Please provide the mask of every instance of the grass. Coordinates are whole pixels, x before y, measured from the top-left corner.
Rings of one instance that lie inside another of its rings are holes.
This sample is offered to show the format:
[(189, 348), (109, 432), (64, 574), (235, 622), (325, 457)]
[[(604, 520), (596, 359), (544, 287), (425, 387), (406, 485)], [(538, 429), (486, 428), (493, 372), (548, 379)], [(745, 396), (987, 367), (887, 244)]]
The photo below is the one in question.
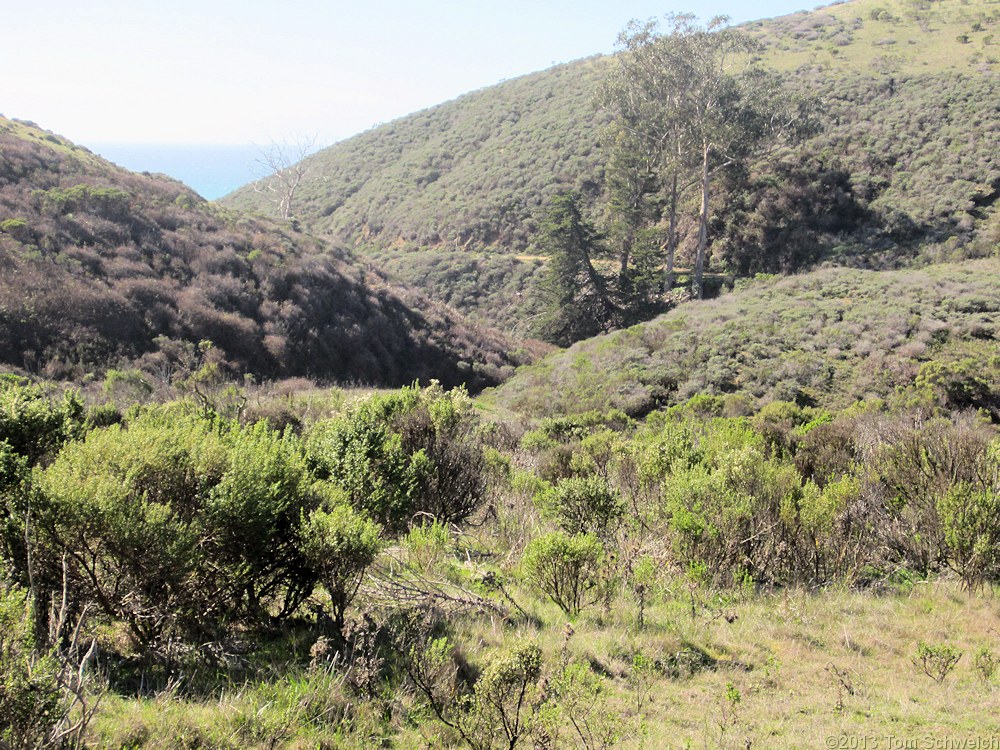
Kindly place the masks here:
[[(733, 622), (706, 608), (693, 620), (684, 594), (669, 597), (647, 610), (647, 628), (636, 629), (634, 608), (621, 599), (607, 619), (591, 608), (576, 621), (567, 647), (572, 658), (582, 659), (607, 678), (605, 699), (632, 729), (632, 738), (621, 747), (756, 747), (815, 748), (827, 737), (893, 736), (912, 740), (1000, 736), (1000, 694), (996, 680), (986, 685), (974, 669), (971, 654), (979, 647), (996, 644), (1000, 625), (1000, 605), (994, 595), (972, 595), (950, 582), (920, 583), (908, 591), (883, 594), (832, 589), (818, 592), (795, 590), (765, 593), (725, 606)], [(929, 679), (912, 663), (919, 641), (948, 643), (966, 654), (955, 670), (941, 685)], [(562, 614), (553, 606), (535, 600), (531, 610), (545, 625), (529, 635), (542, 644), (547, 664), (557, 664), (565, 641)], [(633, 658), (639, 652), (659, 666), (638, 715), (636, 687), (631, 679)], [(463, 636), (480, 654), (509, 636), (494, 625), (473, 622)], [(684, 651), (703, 654), (705, 664), (679, 676), (668, 676), (663, 668)], [(725, 696), (731, 684), (740, 695), (736, 706)]]
[(42, 129), (33, 123), (21, 120), (9, 119), (0, 115), (0, 133), (7, 133), (17, 138), (40, 143), (64, 156), (69, 157), (79, 162), (82, 166), (103, 171), (111, 168), (110, 163), (86, 149), (75, 144), (63, 137)]
[[(971, 70), (996, 70), (1000, 43), (990, 37), (996, 32), (1000, 18), (1000, 5), (994, 0), (940, 0), (923, 3), (910, 0), (854, 0), (820, 8), (810, 13), (802, 12), (754, 25), (762, 29), (767, 51), (764, 58), (768, 66), (780, 71), (794, 71), (803, 66), (822, 65), (833, 70), (890, 70), (897, 75), (917, 75), (930, 72), (967, 72)], [(967, 43), (958, 42), (958, 36), (967, 36)]]
[[(621, 723), (623, 748), (756, 747), (815, 748), (827, 738), (893, 737), (915, 742), (1000, 736), (1000, 692), (995, 681), (984, 684), (973, 668), (971, 654), (981, 646), (997, 643), (1000, 607), (995, 597), (971, 595), (949, 582), (920, 584), (908, 592), (882, 595), (836, 590), (813, 593), (800, 590), (765, 593), (729, 607), (737, 617), (732, 623), (707, 611), (692, 619), (683, 599), (662, 601), (648, 611), (648, 627), (637, 631), (630, 606), (620, 601), (607, 619), (591, 609), (573, 624), (573, 634), (567, 639), (561, 612), (539, 600), (530, 608), (545, 624), (511, 633), (496, 620), (466, 621), (455, 638), (473, 661), (519, 636), (540, 644), (550, 673), (565, 651), (571, 660), (581, 660), (604, 679), (600, 705)], [(398, 696), (387, 726), (363, 706), (344, 723), (352, 701), (336, 683), (308, 676), (230, 691), (215, 700), (189, 701), (167, 695), (145, 700), (107, 699), (92, 738), (99, 746), (163, 748), (190, 747), (366, 747), (440, 747), (441, 732), (410, 694)], [(922, 674), (912, 662), (919, 640), (951, 644), (966, 654), (954, 672), (940, 685)], [(700, 655), (690, 673), (667, 675), (664, 668), (683, 653)], [(657, 666), (645, 685), (634, 678), (634, 655), (641, 654)], [(337, 721), (323, 719), (327, 710)]]

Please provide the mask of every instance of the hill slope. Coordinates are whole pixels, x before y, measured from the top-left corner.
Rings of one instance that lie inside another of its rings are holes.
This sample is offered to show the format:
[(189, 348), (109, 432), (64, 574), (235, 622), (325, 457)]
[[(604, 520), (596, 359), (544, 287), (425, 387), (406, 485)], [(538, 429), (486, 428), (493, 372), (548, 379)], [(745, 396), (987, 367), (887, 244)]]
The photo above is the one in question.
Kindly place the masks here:
[(957, 408), (972, 406), (988, 409), (1000, 420), (1000, 259), (989, 259), (900, 271), (827, 269), (785, 278), (761, 278), (714, 300), (684, 304), (653, 321), (584, 341), (518, 371), (516, 376), (488, 395), (490, 401), (509, 410), (546, 417), (592, 410), (620, 409), (636, 415), (701, 394), (739, 394), (748, 405), (777, 399), (842, 408), (861, 398), (886, 397), (915, 384), (926, 386)]
[[(793, 270), (828, 260), (865, 266), (897, 265), (915, 260), (968, 257), (983, 253), (1000, 235), (995, 203), (1000, 191), (1000, 167), (993, 152), (1000, 133), (1000, 101), (994, 35), (1000, 24), (1000, 5), (994, 0), (969, 5), (959, 0), (920, 2), (858, 0), (748, 26), (765, 44), (764, 63), (784, 73), (789, 89), (817, 95), (823, 128), (819, 134), (756, 165), (746, 181), (722, 186), (729, 212), (716, 215), (712, 251), (715, 270), (740, 274)], [(557, 190), (579, 188), (600, 215), (604, 159), (599, 146), (604, 117), (592, 100), (611, 59), (592, 58), (507, 82), (387, 124), (311, 156), (295, 213), (312, 228), (373, 253), (400, 278), (417, 282), (440, 299), (469, 277), (496, 276), (494, 254), (529, 255), (541, 204)], [(498, 305), (496, 294), (455, 299), (462, 309), (509, 326), (531, 314), (530, 308)], [(507, 269), (501, 279), (504, 296), (529, 298), (535, 263)], [(267, 211), (259, 196), (248, 187), (223, 200), (225, 204)], [(441, 260), (444, 252), (466, 253), (463, 270)]]
[(181, 184), (159, 176), (126, 172), (65, 140), (28, 123), (0, 120), (0, 363), (54, 377), (74, 377), (130, 361), (166, 376), (196, 355), (198, 342), (212, 340), (223, 363), (233, 370), (266, 377), (296, 375), (379, 384), (406, 384), (418, 378), (479, 387), (499, 381), (515, 362), (507, 352), (514, 346), (500, 334), (466, 324), (455, 312), (360, 269), (346, 252), (265, 220), (250, 220), (208, 204)]

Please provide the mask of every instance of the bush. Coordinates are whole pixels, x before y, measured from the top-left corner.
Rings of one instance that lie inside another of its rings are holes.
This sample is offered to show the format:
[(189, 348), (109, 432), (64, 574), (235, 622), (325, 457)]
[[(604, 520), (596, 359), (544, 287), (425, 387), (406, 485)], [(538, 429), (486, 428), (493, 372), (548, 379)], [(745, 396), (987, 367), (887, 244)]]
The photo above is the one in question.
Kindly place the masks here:
[(460, 732), (468, 744), (477, 750), (490, 750), (494, 748), (515, 748), (521, 738), (528, 735), (530, 724), (529, 707), (542, 670), (542, 656), (540, 648), (532, 643), (523, 642), (492, 656), (476, 682), (473, 695), (466, 701), (465, 709), (456, 722)]
[(940, 684), (955, 667), (963, 654), (955, 648), (947, 644), (931, 644), (920, 640), (918, 644), (916, 656), (911, 660), (922, 672)]
[(338, 629), (343, 632), (346, 611), (359, 588), (364, 572), (374, 561), (382, 546), (379, 537), (381, 530), (379, 526), (347, 504), (336, 504), (330, 510), (316, 509), (304, 519), (300, 531), (303, 554), (317, 572), (321, 582), (329, 594), (333, 620)]
[(604, 547), (593, 534), (569, 535), (563, 532), (554, 532), (534, 539), (528, 546), (522, 560), (524, 575), (569, 616), (574, 618), (583, 607), (594, 603), (600, 599), (602, 586), (605, 581), (603, 568), (605, 561)]
[(941, 522), (950, 565), (958, 572), (966, 586), (973, 588), (1000, 578), (1000, 525), (996, 522), (1000, 515), (1000, 440), (992, 445), (982, 465), (981, 480), (976, 482), (958, 482), (937, 500), (937, 510)]
[(32, 464), (52, 456), (64, 442), (81, 434), (84, 414), (84, 404), (75, 391), (65, 391), (60, 401), (54, 401), (42, 386), (28, 383), (21, 378), (5, 375), (0, 377), (0, 441), (6, 440), (13, 451), (28, 458)]
[(58, 663), (55, 658), (38, 650), (32, 623), (30, 600), (25, 591), (9, 585), (0, 578), (0, 748), (29, 748), (46, 746), (53, 728), (61, 718), (61, 694), (58, 682)]
[(571, 477), (560, 481), (554, 486), (548, 487), (536, 496), (535, 501), (543, 513), (555, 519), (568, 534), (592, 533), (604, 539), (612, 534), (621, 520), (624, 508), (620, 497), (611, 489), (606, 481), (598, 477)]
[(183, 408), (150, 410), (126, 425), (94, 430), (82, 442), (69, 444), (39, 479), (44, 501), (38, 522), (40, 545), (37, 557), (50, 588), (60, 583), (56, 560), (67, 555), (73, 592), (84, 602), (93, 602), (108, 616), (125, 624), (142, 650), (153, 649), (165, 634), (176, 633), (188, 638), (215, 638), (236, 617), (257, 624), (288, 615), (312, 590), (317, 577), (297, 547), (300, 516), (317, 505), (298, 442), (290, 434), (278, 435), (261, 424), (247, 429), (196, 417)]
[(468, 397), (461, 389), (446, 393), (437, 385), (425, 389), (407, 388), (389, 394), (373, 396), (354, 407), (346, 416), (318, 424), (308, 440), (308, 453), (317, 475), (329, 481), (345, 493), (351, 504), (367, 513), (391, 534), (403, 533), (417, 516), (428, 516), (442, 523), (461, 522), (474, 512), (484, 500), (486, 467), (481, 445), (474, 432), (476, 424)]

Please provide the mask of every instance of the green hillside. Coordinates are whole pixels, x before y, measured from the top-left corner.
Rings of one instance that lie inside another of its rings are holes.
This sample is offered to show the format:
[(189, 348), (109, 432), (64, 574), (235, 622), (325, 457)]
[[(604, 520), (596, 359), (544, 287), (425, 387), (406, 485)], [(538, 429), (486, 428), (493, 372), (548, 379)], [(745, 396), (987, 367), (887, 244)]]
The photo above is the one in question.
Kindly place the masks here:
[[(765, 44), (764, 63), (783, 74), (788, 90), (815, 96), (821, 131), (793, 147), (768, 156), (738, 181), (720, 186), (727, 211), (716, 211), (709, 269), (724, 273), (786, 272), (828, 260), (873, 268), (989, 253), (999, 224), (993, 207), (1000, 190), (1000, 167), (993, 156), (1000, 129), (1000, 93), (995, 36), (1000, 14), (998, 2), (886, 2), (859, 0), (753, 24), (747, 28)], [(554, 193), (571, 187), (581, 191), (598, 221), (603, 218), (605, 154), (600, 147), (604, 116), (594, 104), (594, 93), (613, 62), (608, 58), (592, 58), (506, 82), (371, 130), (311, 156), (294, 213), (310, 227), (377, 255), (396, 277), (419, 284), (437, 298), (447, 298), (451, 288), (488, 273), (496, 254), (531, 255), (541, 205)], [(488, 291), (451, 299), (463, 310), (513, 329), (532, 315), (531, 306), (501, 305)], [(530, 300), (534, 266), (510, 265), (496, 282), (507, 300)], [(226, 205), (268, 210), (249, 186), (223, 200)], [(456, 252), (468, 255), (461, 269), (441, 254)], [(681, 259), (694, 242), (689, 231)]]
[[(515, 346), (501, 335), (464, 322), (456, 313), (357, 265), (346, 251), (265, 219), (248, 219), (205, 202), (188, 188), (163, 176), (128, 173), (65, 140), (30, 124), (0, 118), (0, 360), (4, 366), (53, 378), (77, 379), (113, 367), (137, 365), (165, 382), (207, 358), (231, 374), (248, 373), (261, 377), (302, 376), (374, 384), (405, 384), (419, 378), (477, 387), (498, 382), (517, 362), (508, 352)], [(214, 347), (207, 356), (202, 341), (211, 341)]]
[(708, 301), (685, 304), (650, 322), (584, 341), (522, 369), (512, 379), (490, 394), (489, 402), (504, 409), (542, 417), (616, 408), (637, 415), (684, 401), (699, 394), (725, 396), (736, 412), (774, 400), (841, 409), (862, 398), (892, 398), (901, 390), (916, 387), (956, 408), (983, 407), (1000, 420), (1000, 259), (928, 266), (924, 269), (876, 272), (850, 269), (827, 269), (785, 278), (761, 278), (732, 293)]
[(992, 0), (854, 0), (750, 24), (767, 46), (768, 63), (780, 70), (793, 71), (806, 66), (823, 65), (833, 69), (860, 71), (868, 69), (908, 76), (931, 72), (995, 72), (1000, 53), (1000, 40), (995, 36), (1000, 15), (1000, 2)]

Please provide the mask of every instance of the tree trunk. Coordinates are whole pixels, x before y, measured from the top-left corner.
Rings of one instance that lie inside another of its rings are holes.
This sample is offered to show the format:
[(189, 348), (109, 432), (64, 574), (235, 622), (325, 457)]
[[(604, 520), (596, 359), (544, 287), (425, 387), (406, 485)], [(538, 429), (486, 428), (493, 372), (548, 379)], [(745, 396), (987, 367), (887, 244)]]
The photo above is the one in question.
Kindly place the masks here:
[(663, 285), (663, 293), (669, 293), (672, 289), (675, 281), (674, 274), (674, 268), (677, 243), (677, 214), (678, 192), (678, 177), (675, 171), (673, 175), (670, 193), (670, 200), (668, 230), (665, 246), (666, 254), (666, 267)]
[(708, 226), (709, 192), (709, 164), (710, 146), (706, 139), (703, 143), (703, 154), (701, 184), (701, 190), (702, 194), (696, 260), (694, 291), (696, 299), (703, 299), (703, 277), (707, 244)]
[(634, 241), (633, 229), (630, 227), (627, 234), (622, 240), (620, 255), (620, 265), (618, 277), (619, 279), (619, 288), (622, 290), (623, 294), (627, 294), (629, 264)]

